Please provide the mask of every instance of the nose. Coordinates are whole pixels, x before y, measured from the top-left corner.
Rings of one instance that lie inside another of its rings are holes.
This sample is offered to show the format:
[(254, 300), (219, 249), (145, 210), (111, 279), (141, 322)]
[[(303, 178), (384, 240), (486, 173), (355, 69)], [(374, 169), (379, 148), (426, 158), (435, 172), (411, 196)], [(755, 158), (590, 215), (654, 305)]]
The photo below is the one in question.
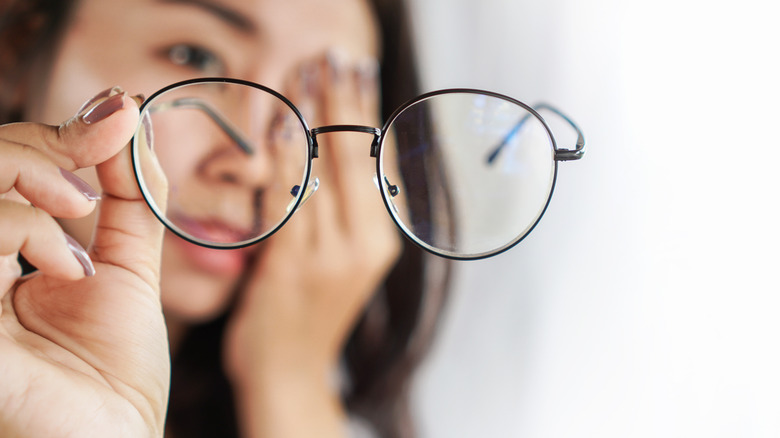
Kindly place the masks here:
[(297, 160), (279, 152), (280, 145), (276, 134), (279, 117), (274, 115), (275, 107), (262, 102), (254, 102), (254, 96), (248, 96), (238, 99), (230, 98), (222, 113), (230, 120), (229, 124), (210, 123), (209, 137), (197, 140), (208, 146), (197, 162), (195, 176), (199, 181), (203, 196), (212, 209), (210, 213), (219, 215), (222, 220), (240, 224), (242, 229), (253, 235), (262, 235), (275, 227), (286, 214), (285, 205), (296, 198), (289, 192), (293, 185), (300, 182), (303, 174), (299, 172), (297, 177), (288, 175), (290, 166), (294, 169)]
[(211, 182), (219, 186), (233, 186), (240, 188), (258, 191), (269, 185), (272, 179), (273, 167), (271, 163), (271, 157), (266, 153), (267, 149), (259, 146), (256, 142), (251, 142), (252, 152), (248, 153), (233, 144), (224, 144), (215, 148), (200, 161), (198, 168), (198, 172), (206, 181)]
[(208, 114), (214, 123), (211, 138), (212, 146), (211, 150), (200, 163), (199, 172), (206, 179), (218, 184), (228, 184), (258, 190), (270, 184), (274, 171), (274, 162), (273, 150), (269, 142), (273, 141), (269, 133), (276, 129), (274, 125), (280, 110), (268, 99), (266, 94), (250, 87), (235, 88), (234, 93), (226, 93), (221, 103), (222, 110)]

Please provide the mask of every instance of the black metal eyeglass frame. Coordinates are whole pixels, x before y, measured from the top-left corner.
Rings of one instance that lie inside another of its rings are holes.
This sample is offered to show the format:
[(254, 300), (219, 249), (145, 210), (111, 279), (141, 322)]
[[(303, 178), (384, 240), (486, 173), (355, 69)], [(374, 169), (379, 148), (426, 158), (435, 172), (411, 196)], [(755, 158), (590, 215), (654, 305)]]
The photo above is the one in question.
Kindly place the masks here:
[[(454, 260), (474, 260), (488, 258), (504, 252), (518, 244), (532, 231), (542, 218), (552, 197), (557, 176), (557, 162), (562, 161), (580, 160), (585, 154), (585, 143), (582, 131), (569, 117), (550, 105), (542, 104), (532, 107), (509, 96), (485, 90), (466, 88), (454, 88), (432, 91), (409, 100), (394, 111), (381, 128), (359, 125), (329, 125), (311, 128), (297, 107), (283, 95), (272, 89), (257, 83), (234, 78), (200, 78), (175, 83), (160, 89), (145, 100), (140, 109), (142, 117), (132, 142), (132, 160), (136, 180), (145, 200), (154, 214), (168, 229), (181, 238), (198, 245), (216, 249), (237, 249), (255, 244), (271, 236), (285, 224), (299, 207), (310, 195), (300, 194), (301, 186), (292, 187), (291, 194), (297, 199), (289, 206), (287, 215), (272, 229), (259, 237), (236, 243), (218, 243), (201, 240), (182, 231), (168, 219), (156, 204), (143, 179), (138, 149), (140, 145), (138, 132), (142, 127), (145, 112), (151, 113), (173, 107), (185, 107), (199, 109), (217, 124), (236, 144), (242, 151), (249, 155), (253, 153), (251, 145), (231, 123), (215, 109), (210, 107), (207, 102), (188, 98), (180, 99), (163, 107), (151, 106), (156, 97), (173, 89), (195, 84), (215, 83), (234, 84), (255, 88), (276, 97), (291, 109), (305, 130), (308, 145), (307, 158), (303, 187), (309, 187), (313, 159), (319, 156), (317, 135), (336, 132), (353, 132), (373, 135), (369, 155), (376, 160), (376, 176), (380, 179), (382, 146), (395, 119), (406, 110), (418, 103), (436, 96), (455, 93), (480, 95), (502, 99), (526, 110), (528, 114), (522, 117), (485, 159), (487, 164), (492, 164), (508, 142), (531, 116), (537, 118), (547, 131), (554, 150), (554, 166), (552, 182), (544, 207), (534, 222), (525, 233), (500, 248), (477, 254), (462, 255), (436, 248), (416, 237), (397, 217), (392, 202), (387, 196), (394, 196), (398, 189), (385, 178), (379, 183), (386, 185), (386, 190), (379, 189), (387, 211), (400, 231), (417, 246), (435, 255)], [(568, 123), (578, 133), (574, 150), (558, 148), (549, 126), (536, 109), (552, 111)], [(315, 190), (319, 181), (314, 181)]]

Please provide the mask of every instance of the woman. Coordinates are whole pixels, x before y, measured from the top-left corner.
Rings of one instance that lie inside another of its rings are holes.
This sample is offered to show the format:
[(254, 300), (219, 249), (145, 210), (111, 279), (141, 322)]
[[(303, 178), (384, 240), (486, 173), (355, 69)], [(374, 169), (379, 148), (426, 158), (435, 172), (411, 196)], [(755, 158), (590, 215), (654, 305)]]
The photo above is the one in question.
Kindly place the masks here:
[[(128, 142), (138, 118), (134, 102), (122, 89), (147, 95), (168, 84), (192, 77), (225, 76), (251, 80), (282, 92), (304, 111), (312, 126), (343, 123), (378, 126), (379, 81), (372, 60), (380, 59), (383, 115), (417, 93), (403, 8), (398, 2), (353, 0), (129, 0), (21, 1), (8, 6), (0, 26), (1, 121), (67, 122), (55, 128), (32, 124), (5, 125), (0, 128), (4, 171), (0, 212), (4, 236), (0, 240), (3, 258), (3, 320), (0, 349), (3, 360), (0, 430), (3, 436), (72, 436), (138, 434), (182, 436), (342, 436), (346, 413), (366, 419), (381, 436), (412, 435), (407, 402), (409, 378), (427, 344), (444, 294), (448, 269), (430, 270), (428, 257), (399, 238), (368, 176), (374, 172), (363, 135), (335, 135), (319, 140), (323, 152), (317, 162), (322, 187), (282, 230), (250, 252), (205, 250), (165, 234), (142, 201), (120, 148)], [(25, 282), (16, 282), (15, 252), (20, 250), (41, 272)], [(163, 427), (167, 392), (168, 340), (173, 368), (168, 425)], [(95, 206), (94, 194), (82, 180), (103, 191), (99, 217), (82, 218)], [(91, 261), (73, 239), (62, 239), (48, 215), (60, 218), (64, 231), (90, 250)], [(161, 264), (160, 288), (165, 328), (156, 306), (158, 259)], [(100, 88), (106, 91), (81, 104)]]

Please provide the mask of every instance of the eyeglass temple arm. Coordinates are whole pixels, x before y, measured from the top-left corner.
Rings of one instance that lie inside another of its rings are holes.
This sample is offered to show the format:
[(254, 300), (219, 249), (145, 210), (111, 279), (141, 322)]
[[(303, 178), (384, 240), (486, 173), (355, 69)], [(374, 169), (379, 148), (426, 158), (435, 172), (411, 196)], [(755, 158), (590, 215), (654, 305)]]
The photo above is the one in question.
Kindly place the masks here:
[(239, 129), (232, 125), (227, 118), (221, 115), (218, 111), (205, 101), (200, 98), (181, 98), (168, 102), (159, 103), (150, 107), (150, 112), (165, 111), (174, 108), (191, 108), (203, 111), (211, 119), (233, 140), (240, 149), (248, 155), (253, 155), (253, 150), (249, 141), (240, 133)]
[[(557, 161), (569, 161), (581, 159), (585, 153), (585, 142), (583, 133), (577, 125), (566, 115), (556, 108), (546, 103), (540, 103), (533, 106), (533, 110), (547, 110), (552, 112), (564, 119), (577, 133), (578, 137), (576, 142), (575, 149), (560, 149), (556, 148), (554, 159)], [(517, 123), (497, 146), (496, 145), (489, 155), (486, 160), (489, 165), (493, 163), (512, 137), (520, 130), (526, 121), (533, 114), (529, 113), (520, 119)]]

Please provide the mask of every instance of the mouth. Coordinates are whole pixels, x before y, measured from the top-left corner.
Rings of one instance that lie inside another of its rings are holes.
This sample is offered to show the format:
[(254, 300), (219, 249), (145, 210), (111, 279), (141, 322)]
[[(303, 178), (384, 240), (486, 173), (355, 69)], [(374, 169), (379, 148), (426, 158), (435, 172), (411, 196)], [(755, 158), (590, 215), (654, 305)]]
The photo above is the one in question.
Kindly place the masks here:
[(210, 218), (208, 219), (197, 219), (180, 214), (176, 214), (171, 217), (173, 223), (183, 231), (191, 236), (203, 241), (215, 243), (234, 243), (243, 242), (251, 239), (257, 235), (248, 228), (236, 226), (219, 219)]
[[(186, 258), (196, 269), (215, 275), (226, 276), (239, 276), (245, 268), (252, 251), (251, 247), (236, 249), (215, 249), (202, 246), (185, 240), (171, 234), (172, 240), (176, 242), (182, 256)], [(247, 229), (234, 226), (218, 219), (201, 220), (181, 215), (172, 218), (174, 223), (183, 231), (191, 236), (204, 241), (218, 243), (233, 243), (245, 241), (251, 239), (256, 234)]]

